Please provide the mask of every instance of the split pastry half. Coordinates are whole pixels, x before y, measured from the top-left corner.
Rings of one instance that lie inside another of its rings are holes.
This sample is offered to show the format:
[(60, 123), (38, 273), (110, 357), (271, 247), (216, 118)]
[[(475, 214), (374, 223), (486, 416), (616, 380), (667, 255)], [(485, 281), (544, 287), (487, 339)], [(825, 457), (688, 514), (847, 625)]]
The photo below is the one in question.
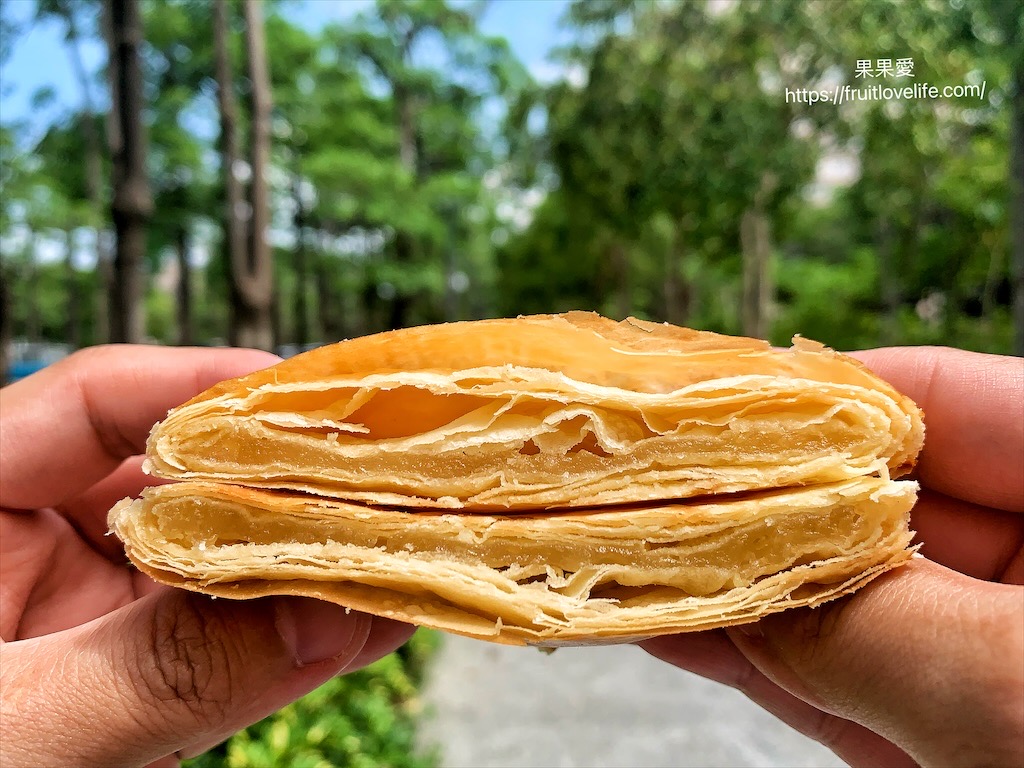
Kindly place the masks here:
[(556, 512), (497, 515), (373, 508), (333, 499), (192, 481), (149, 488), (139, 501), (124, 500), (111, 512), (111, 523), (137, 567), (160, 582), (236, 599), (286, 593), (321, 598), (358, 610), (473, 637), (506, 643), (554, 646), (622, 642), (660, 634), (706, 629), (746, 622), (792, 607), (813, 605), (851, 591), (911, 556), (907, 516), (916, 496), (914, 482), (861, 478), (836, 483), (699, 502), (672, 502)]
[(916, 406), (855, 361), (802, 339), (789, 351), (775, 351), (765, 342), (633, 320), (618, 323), (586, 312), (420, 327), (365, 337), (317, 349), (246, 377), (222, 383), (175, 410), (152, 433), (148, 448), (150, 472), (166, 478), (210, 480), (254, 487), (288, 489), (371, 504), (497, 511), (618, 504), (833, 482), (856, 477), (897, 476), (909, 470), (924, 438)]
[(775, 350), (763, 342), (631, 320), (618, 323), (585, 312), (414, 328), (352, 340), (297, 356), (272, 368), (218, 385), (171, 412), (153, 431), (148, 446), (149, 471), (182, 482), (153, 488), (111, 510), (110, 523), (135, 565), (158, 580), (215, 595), (244, 598), (274, 593), (321, 597), (358, 610), (499, 642), (551, 645), (607, 642), (742, 623), (792, 606), (813, 605), (850, 591), (911, 556), (909, 515), (917, 485), (892, 479), (909, 471), (923, 443), (923, 423), (917, 407), (854, 360), (800, 339), (790, 350)]

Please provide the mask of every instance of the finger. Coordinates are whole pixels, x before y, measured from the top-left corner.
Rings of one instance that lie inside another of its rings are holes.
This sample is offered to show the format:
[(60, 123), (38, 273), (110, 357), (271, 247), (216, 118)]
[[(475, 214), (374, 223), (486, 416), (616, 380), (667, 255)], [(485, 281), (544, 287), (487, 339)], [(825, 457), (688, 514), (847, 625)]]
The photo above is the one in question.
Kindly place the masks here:
[(784, 612), (729, 632), (737, 647), (769, 680), (822, 710), (864, 726), (899, 745), (921, 764), (943, 765), (964, 764), (1008, 765), (1024, 763), (1024, 636), (1024, 593), (1020, 588), (980, 582), (921, 558), (880, 578), (852, 596), (817, 608)]
[(85, 544), (65, 519), (49, 508), (28, 514), (0, 513), (0, 580), (3, 584), (0, 633), (4, 639), (11, 640), (55, 632), (79, 625), (118, 608), (133, 600), (132, 586), (128, 570), (103, 558)]
[(216, 600), (180, 590), (166, 590), (147, 597), (99, 620), (68, 631), (1, 646), (0, 677), (5, 695), (0, 702), (4, 738), (0, 744), (0, 763), (11, 768), (32, 765), (144, 765), (193, 744), (212, 744), (300, 697), (350, 665), (374, 639), (371, 617), (317, 600), (279, 597), (249, 601)]
[(372, 625), (370, 634), (364, 647), (351, 663), (345, 668), (345, 672), (355, 671), (391, 653), (407, 642), (414, 628), (406, 624), (384, 617), (372, 616)]
[(950, 496), (1012, 512), (1024, 512), (1024, 360), (936, 347), (888, 348), (851, 353), (917, 403), (925, 413), (926, 439), (918, 464), (918, 475), (923, 485)]
[(991, 509), (923, 489), (912, 513), (912, 526), (916, 531), (915, 541), (922, 544), (921, 553), (930, 560), (977, 579), (1021, 584), (1020, 575), (1012, 571), (1011, 565), (1024, 547), (1024, 515)]
[(79, 534), (98, 552), (109, 559), (120, 564), (125, 560), (123, 545), (117, 538), (108, 534), (107, 516), (113, 505), (124, 498), (138, 496), (144, 488), (169, 482), (145, 474), (142, 469), (144, 456), (132, 456), (121, 463), (115, 470), (81, 494), (57, 506), (57, 511), (71, 523)]
[[(339, 672), (344, 673), (356, 671), (391, 653), (407, 642), (415, 628), (403, 623), (382, 617), (366, 616), (371, 622), (365, 645), (353, 659)], [(234, 731), (209, 736), (182, 749), (178, 750), (177, 755), (182, 758), (194, 757), (203, 753), (220, 743)]]
[(706, 631), (656, 637), (636, 643), (653, 655), (676, 666), (704, 677), (733, 687), (752, 665), (737, 649), (723, 630)]
[(889, 741), (858, 724), (829, 714), (796, 697), (767, 678), (738, 650), (724, 629), (655, 638), (638, 643), (649, 653), (680, 668), (734, 688), (796, 730), (826, 746), (851, 765), (897, 768), (916, 765), (909, 756)]
[(40, 372), (0, 390), (0, 451), (4, 480), (0, 490), (0, 506), (19, 509), (53, 506), (83, 491), (115, 469), (127, 457), (144, 452), (146, 439), (153, 424), (164, 417), (168, 411), (219, 381), (276, 363), (277, 356), (254, 350), (218, 349), (192, 349), (113, 345), (83, 350)]

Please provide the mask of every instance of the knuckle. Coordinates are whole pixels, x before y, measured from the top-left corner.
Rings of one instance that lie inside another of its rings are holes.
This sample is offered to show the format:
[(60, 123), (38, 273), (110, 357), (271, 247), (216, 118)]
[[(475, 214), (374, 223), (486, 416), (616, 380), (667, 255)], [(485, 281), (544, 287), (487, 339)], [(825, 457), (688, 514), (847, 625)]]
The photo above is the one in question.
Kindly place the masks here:
[(204, 610), (198, 595), (185, 594), (155, 614), (147, 641), (149, 645), (140, 656), (138, 683), (143, 700), (153, 701), (173, 710), (182, 710), (197, 721), (214, 722), (224, 717), (232, 700), (231, 671), (232, 650), (227, 630), (213, 612)]
[(88, 417), (93, 432), (100, 447), (109, 457), (119, 460), (138, 453), (139, 448), (131, 436), (123, 431), (121, 420), (97, 402), (97, 392), (94, 384), (95, 372), (117, 372), (122, 379), (125, 375), (123, 350), (114, 345), (101, 345), (78, 350), (54, 365), (54, 369), (60, 368), (71, 384), (72, 392), (80, 402), (81, 408)]

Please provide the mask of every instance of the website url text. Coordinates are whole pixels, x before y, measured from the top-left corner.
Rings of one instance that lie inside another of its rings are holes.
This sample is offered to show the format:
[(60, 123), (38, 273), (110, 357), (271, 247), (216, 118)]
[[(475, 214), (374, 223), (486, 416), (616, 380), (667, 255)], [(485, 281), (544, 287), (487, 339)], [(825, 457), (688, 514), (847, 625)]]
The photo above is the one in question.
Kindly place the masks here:
[(786, 88), (786, 103), (803, 103), (807, 104), (830, 103), (838, 105), (854, 101), (898, 100), (912, 100), (974, 97), (981, 101), (985, 99), (986, 81), (976, 84), (937, 86), (926, 83), (916, 83), (904, 86), (895, 86), (873, 85), (861, 87), (855, 87), (848, 85), (838, 85), (831, 89)]

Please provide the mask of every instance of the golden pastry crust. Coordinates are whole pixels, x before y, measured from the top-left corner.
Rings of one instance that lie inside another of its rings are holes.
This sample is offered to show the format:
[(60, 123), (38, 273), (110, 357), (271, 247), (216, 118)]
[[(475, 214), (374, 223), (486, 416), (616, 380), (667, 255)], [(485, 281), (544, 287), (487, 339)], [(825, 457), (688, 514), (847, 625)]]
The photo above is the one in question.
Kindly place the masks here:
[(234, 599), (276, 594), (307, 595), (395, 619), (503, 643), (558, 645), (605, 643), (744, 623), (790, 607), (812, 606), (851, 591), (912, 556), (909, 516), (917, 485), (891, 479), (910, 471), (923, 442), (923, 421), (916, 406), (853, 359), (798, 337), (790, 350), (774, 350), (765, 342), (631, 320), (618, 323), (586, 312), (406, 329), (327, 346), (215, 387), (170, 412), (148, 440), (148, 468), (180, 482), (151, 489), (114, 507), (108, 521), (134, 564), (160, 582)]
[(665, 633), (708, 629), (746, 622), (792, 607), (814, 605), (848, 592), (910, 557), (908, 515), (915, 498), (915, 483), (859, 478), (835, 484), (762, 493), (730, 499), (499, 516), (366, 508), (360, 504), (209, 483), (185, 482), (148, 489), (139, 501), (124, 500), (111, 513), (110, 523), (138, 567), (161, 582), (235, 599), (285, 593), (316, 597), (390, 618), (508, 644), (563, 645), (620, 642)]
[(924, 430), (916, 407), (860, 364), (812, 342), (797, 340), (792, 350), (773, 350), (764, 342), (632, 320), (617, 323), (587, 312), (414, 328), (366, 337), (314, 350), (269, 369), (218, 385), (170, 413), (149, 438), (150, 469), (159, 476), (288, 489), (375, 504), (481, 510), (526, 510), (634, 502), (839, 481), (851, 477), (906, 473), (920, 448)]

